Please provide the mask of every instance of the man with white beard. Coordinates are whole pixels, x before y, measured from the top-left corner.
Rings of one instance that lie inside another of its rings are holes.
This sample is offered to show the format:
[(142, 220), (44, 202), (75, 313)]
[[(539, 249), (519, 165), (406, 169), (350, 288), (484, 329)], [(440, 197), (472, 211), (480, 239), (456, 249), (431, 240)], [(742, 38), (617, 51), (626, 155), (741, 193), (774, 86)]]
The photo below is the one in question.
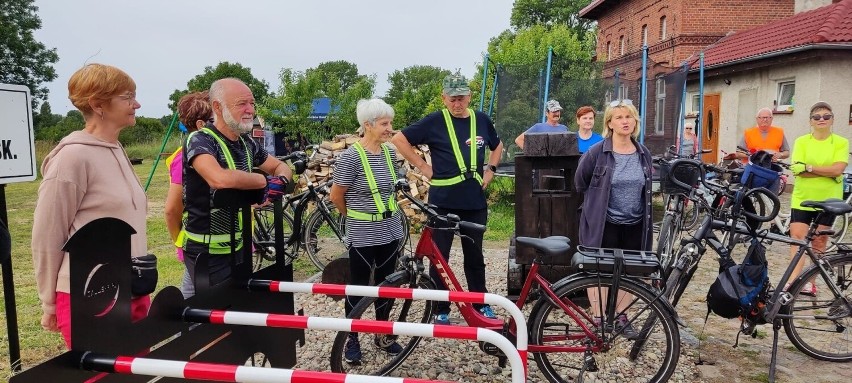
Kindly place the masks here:
[[(183, 161), (184, 213), (183, 223), (186, 234), (183, 244), (185, 264), (195, 286), (197, 284), (195, 267), (199, 256), (206, 253), (209, 257), (206, 274), (209, 278), (209, 285), (213, 286), (227, 279), (231, 273), (231, 265), (234, 253), (241, 251), (243, 247), (242, 236), (241, 211), (225, 208), (214, 207), (211, 200), (217, 189), (264, 190), (266, 199), (278, 199), (293, 189), (292, 174), (288, 166), (269, 154), (258, 144), (246, 135), (252, 128), (255, 111), (255, 101), (251, 91), (241, 80), (230, 78), (214, 81), (209, 91), (210, 102), (214, 113), (214, 122), (193, 133), (187, 138)], [(264, 171), (268, 176), (251, 172), (254, 166)]]

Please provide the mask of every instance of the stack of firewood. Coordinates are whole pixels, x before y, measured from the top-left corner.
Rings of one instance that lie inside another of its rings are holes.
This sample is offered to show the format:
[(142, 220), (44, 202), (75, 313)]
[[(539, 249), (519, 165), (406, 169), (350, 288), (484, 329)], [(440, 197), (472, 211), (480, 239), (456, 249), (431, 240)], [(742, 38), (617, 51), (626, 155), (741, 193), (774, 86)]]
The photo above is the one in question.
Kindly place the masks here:
[[(323, 141), (320, 145), (315, 154), (311, 155), (304, 177), (300, 178), (298, 190), (306, 189), (308, 180), (314, 185), (320, 185), (333, 178), (334, 166), (335, 159), (348, 148), (360, 139), (357, 135), (347, 134), (335, 136), (331, 141)], [(420, 200), (427, 201), (428, 191), (430, 184), (427, 178), (415, 167), (403, 158), (397, 151), (396, 163), (401, 163), (400, 172), (405, 174), (411, 188), (411, 194)], [(400, 194), (398, 200), (398, 204), (409, 218), (412, 228), (420, 227), (425, 220), (425, 216), (408, 200)], [(415, 147), (415, 152), (431, 166), (431, 157), (427, 147)], [(395, 149), (390, 142), (388, 144)]]

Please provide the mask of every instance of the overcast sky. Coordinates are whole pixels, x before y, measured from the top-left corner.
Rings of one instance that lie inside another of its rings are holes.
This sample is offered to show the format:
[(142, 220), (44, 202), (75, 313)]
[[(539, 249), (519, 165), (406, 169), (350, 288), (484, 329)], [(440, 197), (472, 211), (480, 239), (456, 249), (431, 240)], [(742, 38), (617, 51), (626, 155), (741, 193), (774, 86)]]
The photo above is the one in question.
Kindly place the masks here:
[(325, 61), (346, 60), (356, 64), (361, 73), (377, 75), (377, 95), (383, 96), (388, 88), (387, 77), (392, 71), (413, 65), (433, 65), (452, 70), (459, 69), (469, 78), (476, 70), (476, 64), (481, 62), (489, 40), (508, 27), (513, 0), (433, 0), (429, 1), (379, 0), (208, 0), (204, 1), (174, 0), (36, 0), (43, 26), (34, 36), (47, 46), (57, 48), (59, 61), (55, 66), (58, 76), (49, 86), (49, 100), (53, 113), (62, 114), (73, 108), (67, 97), (67, 81), (72, 73), (86, 63), (97, 62), (116, 66), (126, 71), (137, 82), (137, 97), (142, 106), (137, 115), (158, 118), (168, 113), (168, 96), (176, 89), (183, 89), (189, 79), (222, 61), (238, 62), (250, 68), (255, 77), (266, 80), (273, 91), (279, 88), (278, 72), (285, 67), (303, 71)]

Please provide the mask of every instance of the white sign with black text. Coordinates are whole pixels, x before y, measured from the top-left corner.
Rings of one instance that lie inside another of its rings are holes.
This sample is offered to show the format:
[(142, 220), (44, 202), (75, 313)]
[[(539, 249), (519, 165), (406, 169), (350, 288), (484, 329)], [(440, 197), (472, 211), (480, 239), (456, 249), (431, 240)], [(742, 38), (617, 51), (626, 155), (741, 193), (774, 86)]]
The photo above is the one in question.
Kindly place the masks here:
[(32, 114), (29, 89), (25, 86), (20, 85), (0, 84), (0, 184), (34, 181), (37, 175)]

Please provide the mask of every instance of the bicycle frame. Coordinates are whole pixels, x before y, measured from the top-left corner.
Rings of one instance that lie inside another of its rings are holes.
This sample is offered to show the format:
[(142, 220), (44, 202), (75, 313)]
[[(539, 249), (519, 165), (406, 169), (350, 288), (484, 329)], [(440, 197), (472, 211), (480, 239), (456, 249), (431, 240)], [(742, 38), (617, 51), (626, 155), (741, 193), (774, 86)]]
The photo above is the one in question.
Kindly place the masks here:
[[(539, 263), (533, 262), (519, 297), (515, 305), (522, 310), (535, 282), (555, 305), (561, 308), (581, 328), (583, 333), (564, 337), (564, 339), (589, 339), (592, 344), (591, 348), (584, 346), (564, 347), (556, 346), (528, 345), (528, 352), (585, 352), (589, 350), (593, 352), (600, 352), (605, 343), (601, 335), (589, 328), (585, 323), (591, 323), (591, 318), (578, 306), (574, 302), (561, 300), (551, 288), (552, 284), (538, 273)], [(419, 241), (415, 250), (415, 258), (419, 260), (426, 257), (437, 270), (448, 290), (453, 291), (464, 292), (457, 278), (449, 265), (440, 252), (433, 240), (433, 228), (428, 225), (424, 227)], [(501, 331), (504, 325), (504, 321), (500, 319), (489, 319), (474, 309), (472, 305), (461, 302), (456, 302), (459, 311), (469, 326)], [(514, 320), (509, 320), (510, 333), (515, 333)], [(584, 273), (579, 273), (577, 277), (587, 275)], [(616, 300), (611, 300), (613, 306)]]

